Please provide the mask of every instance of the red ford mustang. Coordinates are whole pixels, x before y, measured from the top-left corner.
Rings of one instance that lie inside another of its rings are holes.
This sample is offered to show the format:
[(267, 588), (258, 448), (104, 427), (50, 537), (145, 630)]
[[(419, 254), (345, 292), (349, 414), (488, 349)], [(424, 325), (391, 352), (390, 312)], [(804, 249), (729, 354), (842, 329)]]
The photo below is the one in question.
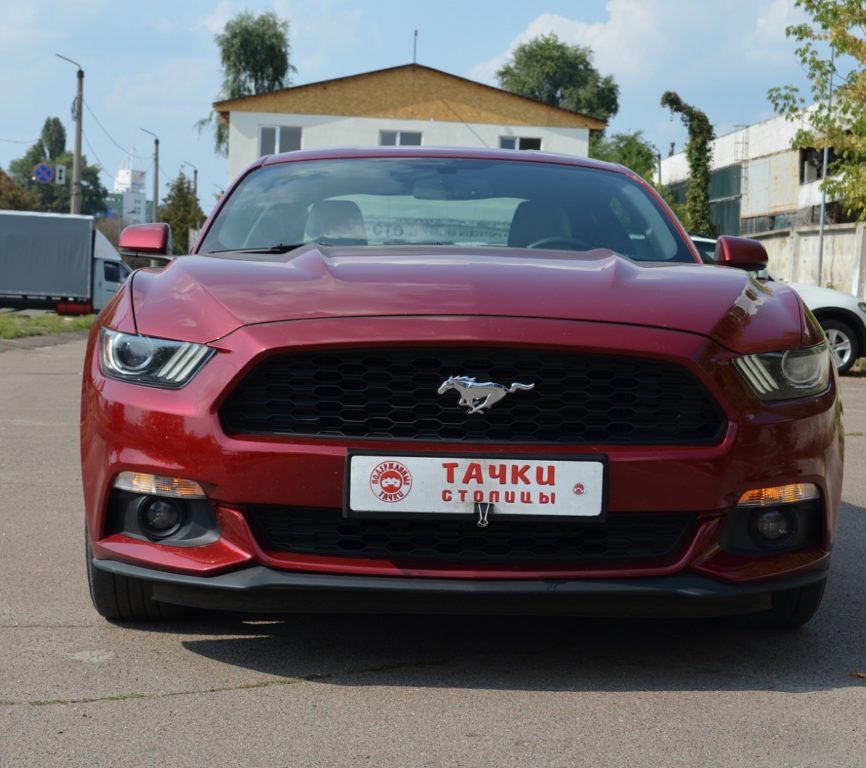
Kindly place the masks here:
[[(363, 610), (561, 612), (601, 614), (754, 614), (770, 626), (800, 626), (821, 603), (840, 502), (843, 434), (836, 376), (821, 329), (794, 292), (779, 283), (759, 284), (747, 272), (766, 264), (764, 249), (754, 241), (721, 237), (714, 266), (703, 266), (680, 225), (652, 189), (624, 168), (535, 152), (402, 148), (293, 153), (261, 159), (236, 182), (211, 216), (191, 254), (175, 258), (166, 269), (136, 271), (93, 327), (84, 371), (81, 428), (89, 584), (96, 611), (113, 620), (163, 619), (191, 606), (252, 611)], [(142, 255), (171, 252), (167, 225), (144, 225), (125, 230), (120, 246)]]

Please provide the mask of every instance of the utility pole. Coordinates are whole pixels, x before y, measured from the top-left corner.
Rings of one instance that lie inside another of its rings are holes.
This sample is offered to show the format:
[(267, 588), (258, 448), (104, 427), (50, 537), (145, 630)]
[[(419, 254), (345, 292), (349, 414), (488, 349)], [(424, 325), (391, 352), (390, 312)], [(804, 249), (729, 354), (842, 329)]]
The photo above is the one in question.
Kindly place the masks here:
[(158, 199), (159, 183), (158, 179), (159, 175), (159, 139), (156, 134), (146, 129), (141, 128), (142, 131), (154, 137), (154, 167), (153, 190), (153, 195), (152, 214), (151, 221), (154, 223), (158, 222)]
[[(827, 137), (825, 136), (823, 151), (820, 215), (819, 226), (818, 254), (817, 263), (817, 284), (820, 288), (822, 281), (824, 233), (826, 213), (826, 192), (825, 185), (827, 177), (827, 169), (829, 158), (829, 150)], [(833, 96), (833, 80), (835, 52), (831, 45), (831, 53), (829, 82), (828, 109), (828, 120), (832, 112)]]
[(73, 115), (76, 125), (74, 145), (73, 164), (70, 211), (71, 214), (80, 214), (82, 202), (81, 175), (82, 171), (81, 164), (82, 121), (83, 109), (83, 92), (84, 72), (80, 64), (64, 56), (56, 53), (57, 57), (71, 63), (77, 67), (77, 93), (73, 108)]
[(198, 201), (197, 192), (197, 182), (198, 172), (197, 167), (188, 161), (183, 161), (183, 163), (189, 166), (193, 169), (194, 173), (193, 178), (193, 190), (196, 201)]
[[(198, 172), (197, 167), (188, 161), (183, 161), (184, 164), (190, 166), (193, 170), (194, 173), (193, 178), (193, 188), (194, 198), (197, 206), (199, 206), (199, 203), (197, 191), (197, 182)], [(197, 231), (201, 223), (196, 216), (195, 227)]]

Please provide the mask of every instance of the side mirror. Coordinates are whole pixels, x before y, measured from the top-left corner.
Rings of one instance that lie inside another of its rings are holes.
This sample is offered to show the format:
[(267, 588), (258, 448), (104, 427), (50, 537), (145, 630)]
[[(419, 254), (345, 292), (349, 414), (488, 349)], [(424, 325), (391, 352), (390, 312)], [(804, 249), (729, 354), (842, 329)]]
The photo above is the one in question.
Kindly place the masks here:
[(715, 251), (715, 264), (720, 265), (734, 267), (750, 271), (757, 271), (766, 269), (768, 262), (768, 257), (764, 247), (758, 240), (729, 236), (720, 236), (716, 242)]
[(128, 226), (122, 231), (119, 238), (118, 248), (125, 257), (142, 257), (166, 261), (172, 258), (172, 245), (170, 224), (164, 223), (151, 223)]

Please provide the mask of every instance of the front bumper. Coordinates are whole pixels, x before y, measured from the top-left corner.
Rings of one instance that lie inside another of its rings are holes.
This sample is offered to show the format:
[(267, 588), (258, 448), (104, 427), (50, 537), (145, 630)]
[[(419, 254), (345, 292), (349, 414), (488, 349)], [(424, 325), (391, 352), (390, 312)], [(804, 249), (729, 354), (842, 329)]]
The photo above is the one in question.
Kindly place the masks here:
[(523, 615), (556, 614), (610, 617), (626, 615), (653, 617), (720, 616), (753, 613), (769, 609), (773, 593), (817, 583), (826, 577), (826, 559), (823, 568), (760, 584), (730, 585), (695, 573), (638, 579), (540, 580), (482, 580), (352, 576), (281, 571), (257, 565), (229, 573), (206, 577), (166, 572), (121, 562), (93, 559), (94, 567), (108, 573), (143, 580), (152, 584), (152, 597), (158, 601), (200, 608), (256, 613), (370, 612)]
[[(841, 413), (834, 383), (828, 392), (807, 402), (765, 405), (757, 402), (729, 364), (733, 354), (696, 335), (657, 329), (534, 319), (478, 318), (366, 318), (361, 321), (321, 320), (244, 328), (219, 341), (216, 357), (181, 391), (164, 391), (106, 379), (101, 373), (92, 345), (86, 363), (82, 412), (82, 456), (86, 511), (97, 568), (140, 568), (168, 579), (157, 579), (159, 599), (182, 601), (175, 595), (162, 596), (173, 578), (241, 580), (261, 568), (289, 579), (307, 577), (421, 582), (428, 578), (441, 595), (451, 595), (444, 583), (473, 584), (490, 582), (496, 595), (496, 584), (527, 584), (533, 600), (546, 600), (547, 584), (651, 584), (654, 593), (681, 594), (675, 579), (701, 578), (720, 587), (752, 585), (764, 596), (786, 581), (824, 572), (835, 532), (841, 485)], [(695, 513), (699, 521), (692, 539), (663, 562), (636, 562), (625, 568), (559, 563), (555, 569), (500, 566), (496, 571), (470, 562), (418, 569), (389, 560), (301, 555), (266, 548), (248, 520), (252, 505), (338, 509), (342, 507), (347, 454), (360, 448), (380, 452), (470, 452), (482, 457), (501, 449), (494, 445), (247, 436), (226, 436), (217, 413), (228, 392), (262, 356), (280, 348), (325, 346), (350, 348), (367, 344), (480, 343), (495, 336), (504, 345), (548, 345), (583, 351), (658, 357), (684, 366), (697, 376), (724, 410), (729, 427), (719, 444), (698, 446), (633, 445), (565, 446), (508, 445), (509, 453), (532, 457), (542, 453), (562, 459), (595, 452), (608, 458), (608, 514)], [(216, 539), (194, 546), (141, 540), (107, 528), (107, 512), (113, 479), (124, 470), (193, 479), (204, 487), (214, 509)], [(821, 491), (820, 530), (809, 549), (751, 557), (724, 550), (721, 544), (726, 520), (744, 490), (800, 482), (814, 483)], [(258, 585), (242, 593), (238, 608), (272, 587)], [(686, 603), (696, 603), (708, 593), (682, 593)]]

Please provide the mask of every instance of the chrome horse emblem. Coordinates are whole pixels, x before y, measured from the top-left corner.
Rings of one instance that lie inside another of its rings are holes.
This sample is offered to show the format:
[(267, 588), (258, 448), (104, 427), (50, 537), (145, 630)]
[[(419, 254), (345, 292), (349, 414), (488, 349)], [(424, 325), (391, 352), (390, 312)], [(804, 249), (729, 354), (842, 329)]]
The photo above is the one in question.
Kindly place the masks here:
[(510, 387), (495, 382), (476, 382), (475, 377), (459, 376), (453, 376), (446, 379), (438, 389), (440, 395), (451, 389), (456, 389), (460, 395), (459, 405), (468, 407), (468, 413), (473, 414), (488, 408), (504, 398), (508, 394), (521, 390), (530, 390), (534, 388), (534, 384), (512, 383)]

